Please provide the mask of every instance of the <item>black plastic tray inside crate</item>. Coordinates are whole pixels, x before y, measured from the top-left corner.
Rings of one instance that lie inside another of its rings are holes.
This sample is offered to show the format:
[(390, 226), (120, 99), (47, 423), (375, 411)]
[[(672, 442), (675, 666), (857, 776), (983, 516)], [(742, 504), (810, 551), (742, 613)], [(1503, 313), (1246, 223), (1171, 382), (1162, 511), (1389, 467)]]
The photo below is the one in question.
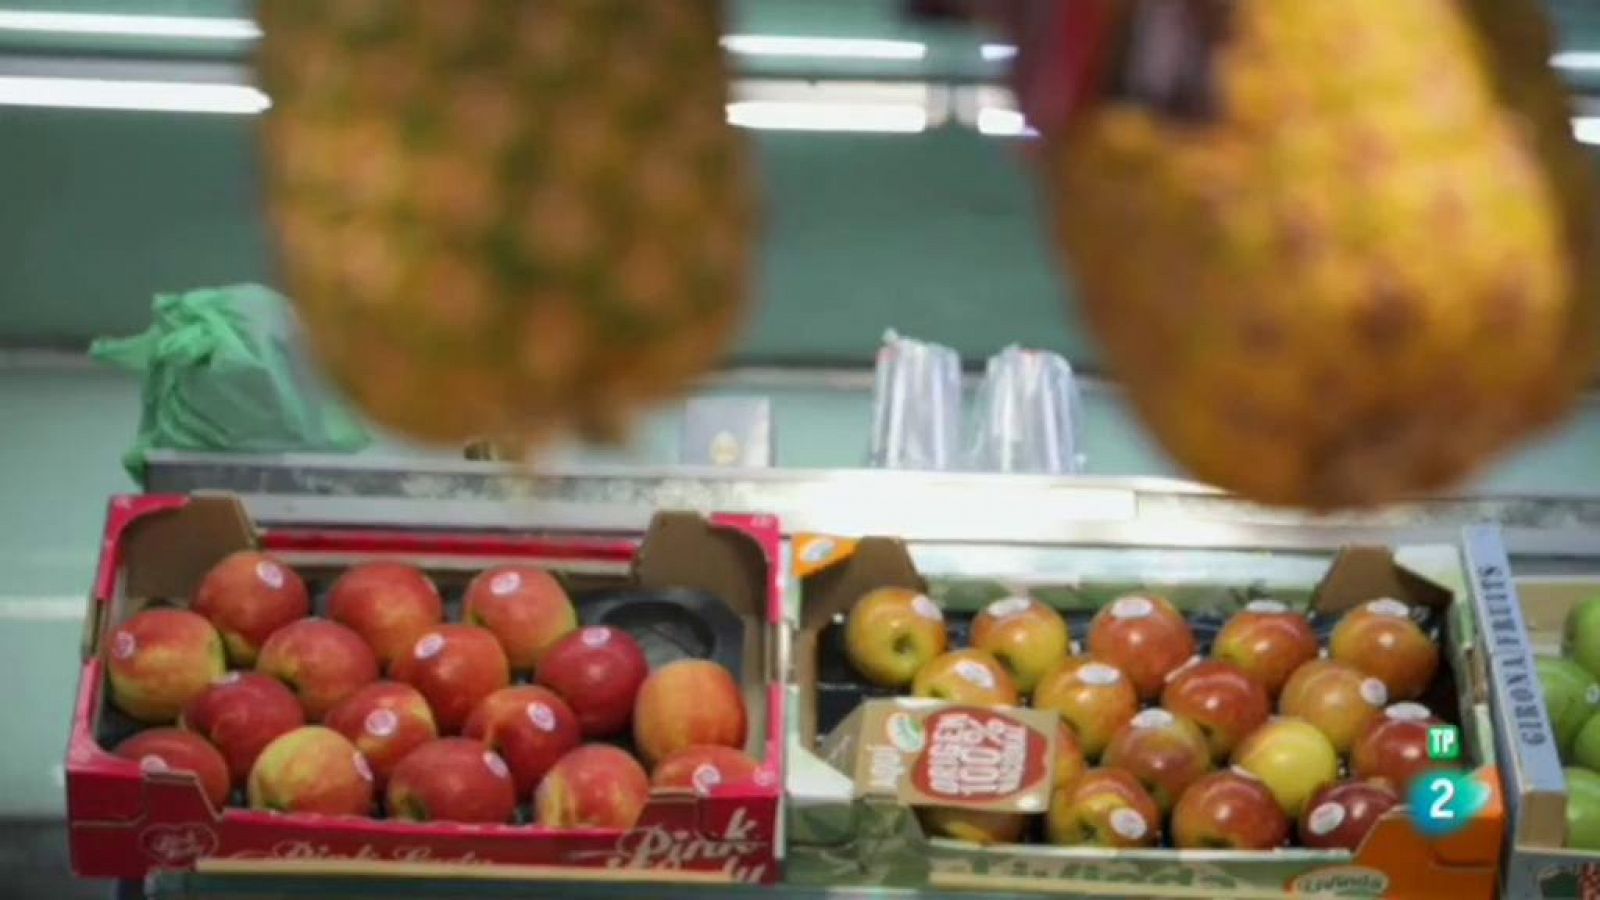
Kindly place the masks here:
[[(849, 661), (845, 647), (844, 616), (838, 616), (824, 627), (817, 641), (817, 680), (815, 702), (818, 744), (864, 700), (902, 695), (907, 692), (872, 685), (861, 678)], [(1412, 606), (1412, 617), (1441, 649), (1441, 664), (1434, 682), (1419, 700), (1447, 722), (1460, 725), (1455, 678), (1443, 651), (1443, 615), (1441, 610)], [(1200, 654), (1209, 655), (1212, 644), (1229, 616), (1209, 612), (1187, 616)], [(970, 646), (971, 623), (978, 610), (948, 610), (944, 611), (952, 649)], [(1081, 645), (1094, 615), (1092, 611), (1076, 610), (1062, 613), (1074, 638)], [(1339, 617), (1313, 613), (1309, 618), (1313, 630), (1324, 648)]]

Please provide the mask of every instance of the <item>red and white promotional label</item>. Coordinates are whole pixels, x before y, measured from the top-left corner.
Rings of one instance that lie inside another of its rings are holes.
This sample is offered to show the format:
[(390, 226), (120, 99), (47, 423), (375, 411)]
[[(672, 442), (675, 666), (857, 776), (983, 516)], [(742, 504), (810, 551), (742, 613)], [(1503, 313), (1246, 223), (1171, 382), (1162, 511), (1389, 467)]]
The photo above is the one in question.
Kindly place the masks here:
[(995, 712), (971, 707), (936, 711), (925, 720), (927, 747), (912, 766), (911, 785), (918, 791), (934, 799), (950, 799), (971, 802), (1007, 800), (1034, 786), (1045, 774), (1047, 740), (1023, 723)]

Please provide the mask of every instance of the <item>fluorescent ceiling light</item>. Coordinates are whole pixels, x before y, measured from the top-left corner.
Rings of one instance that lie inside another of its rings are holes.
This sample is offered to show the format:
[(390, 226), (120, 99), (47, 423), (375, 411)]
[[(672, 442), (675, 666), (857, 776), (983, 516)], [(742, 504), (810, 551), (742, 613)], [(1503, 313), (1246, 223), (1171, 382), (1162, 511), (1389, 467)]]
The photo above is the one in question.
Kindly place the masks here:
[(1573, 120), (1574, 135), (1579, 142), (1592, 145), (1600, 146), (1600, 117), (1581, 117)]
[(258, 114), (271, 107), (270, 99), (260, 90), (246, 85), (184, 82), (123, 81), (81, 78), (32, 77), (0, 77), (0, 105), (54, 108), (237, 114)]
[(0, 31), (111, 36), (122, 36), (217, 40), (251, 40), (261, 37), (260, 29), (253, 20), (237, 18), (104, 14), (27, 11), (0, 11)]
[(1002, 61), (1014, 58), (1017, 54), (1017, 47), (1009, 44), (986, 43), (981, 46), (980, 51), (983, 59), (987, 61)]
[(978, 112), (976, 124), (980, 133), (992, 136), (1020, 136), (1037, 137), (1039, 132), (1027, 125), (1024, 115), (1015, 110), (991, 107), (983, 107)]
[(1551, 59), (1552, 65), (1561, 69), (1577, 71), (1600, 71), (1600, 52), (1562, 52), (1554, 55)]
[(927, 46), (920, 42), (874, 39), (830, 38), (743, 34), (724, 36), (721, 40), (722, 46), (731, 53), (748, 56), (797, 57), (878, 60), (920, 60), (926, 56)]
[(849, 132), (920, 133), (928, 127), (928, 110), (924, 106), (912, 104), (875, 104), (779, 101), (739, 101), (728, 104), (728, 120), (737, 126), (756, 129), (808, 131)]

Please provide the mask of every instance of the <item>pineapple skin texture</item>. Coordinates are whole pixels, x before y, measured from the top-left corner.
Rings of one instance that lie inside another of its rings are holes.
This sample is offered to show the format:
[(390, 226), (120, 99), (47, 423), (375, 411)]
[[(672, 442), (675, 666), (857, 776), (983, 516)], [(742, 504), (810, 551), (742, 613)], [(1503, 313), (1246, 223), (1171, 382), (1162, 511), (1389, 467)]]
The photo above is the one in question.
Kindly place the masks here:
[[(1216, 114), (1201, 122), (1168, 120), (1148, 107), (1112, 102), (1092, 110), (1045, 150), (1059, 244), (1072, 263), (1089, 320), (1143, 419), (1172, 456), (1199, 478), (1259, 502), (1324, 509), (1376, 505), (1455, 485), (1522, 438), (1562, 417), (1595, 367), (1596, 250), (1594, 170), (1571, 137), (1566, 96), (1546, 62), (1551, 41), (1541, 13), (1525, 0), (1435, 0), (1240, 0), (1213, 61)], [(1491, 44), (1481, 15), (1517, 21), (1517, 37)]]
[(268, 195), (284, 271), (317, 357), (358, 407), (380, 424), (410, 438), (440, 444), (490, 438), (521, 449), (572, 431), (591, 439), (616, 439), (640, 409), (677, 395), (716, 362), (738, 330), (747, 304), (753, 207), (743, 143), (725, 121), (726, 84), (715, 0), (528, 2), (520, 0), (261, 0), (260, 76), (274, 104), (263, 126)]

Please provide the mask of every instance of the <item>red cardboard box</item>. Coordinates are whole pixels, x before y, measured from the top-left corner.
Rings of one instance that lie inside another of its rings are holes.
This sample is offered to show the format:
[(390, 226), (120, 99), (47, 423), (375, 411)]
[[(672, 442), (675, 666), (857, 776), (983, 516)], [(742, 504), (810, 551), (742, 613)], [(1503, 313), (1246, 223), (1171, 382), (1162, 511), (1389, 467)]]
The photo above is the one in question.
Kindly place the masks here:
[[(235, 499), (223, 496), (116, 497), (111, 504), (86, 628), (83, 666), (66, 763), (72, 868), (83, 877), (137, 878), (154, 868), (246, 869), (316, 868), (386, 872), (426, 865), (432, 874), (471, 867), (504, 866), (495, 873), (558, 877), (589, 869), (589, 877), (666, 877), (669, 869), (694, 880), (768, 882), (778, 878), (777, 832), (783, 768), (785, 695), (776, 674), (776, 636), (782, 621), (777, 524), (769, 517), (659, 513), (643, 536), (627, 539), (488, 531), (451, 533), (314, 528), (257, 530)], [(213, 809), (194, 778), (184, 773), (147, 773), (101, 744), (117, 713), (106, 704), (100, 644), (113, 627), (153, 601), (185, 605), (206, 569), (231, 551), (252, 545), (266, 549), (304, 573), (331, 572), (358, 560), (403, 559), (429, 571), (445, 588), (496, 562), (530, 562), (552, 569), (573, 591), (689, 588), (721, 599), (743, 628), (739, 660), (751, 725), (747, 751), (764, 763), (754, 780), (721, 785), (704, 795), (657, 791), (632, 831), (552, 830), (533, 825), (469, 825), (261, 812), (238, 806)]]

